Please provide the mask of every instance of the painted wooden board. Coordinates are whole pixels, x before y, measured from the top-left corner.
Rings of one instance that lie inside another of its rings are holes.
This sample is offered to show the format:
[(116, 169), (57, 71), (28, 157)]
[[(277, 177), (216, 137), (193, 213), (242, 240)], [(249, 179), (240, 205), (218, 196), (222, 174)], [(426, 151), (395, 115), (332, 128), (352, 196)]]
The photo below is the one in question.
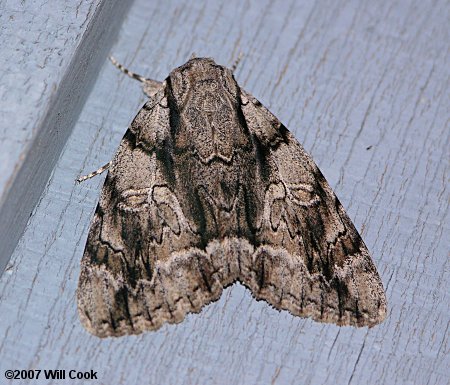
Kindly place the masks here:
[[(78, 185), (73, 182), (79, 174), (90, 172), (111, 159), (129, 123), (145, 100), (138, 83), (123, 76), (106, 61), (94, 88), (22, 238), (0, 282), (0, 376), (8, 369), (56, 369), (97, 371), (98, 380), (86, 384), (442, 384), (450, 383), (449, 326), (449, 161), (449, 7), (446, 1), (294, 1), (181, 1), (151, 2), (136, 0), (121, 30), (119, 40), (112, 50), (116, 57), (137, 72), (162, 80), (172, 68), (185, 62), (194, 51), (198, 56), (212, 56), (221, 64), (230, 65), (241, 50), (245, 55), (236, 72), (237, 81), (277, 115), (310, 152), (339, 197), (369, 247), (387, 291), (389, 314), (384, 323), (371, 329), (334, 326), (292, 316), (253, 299), (248, 290), (236, 284), (226, 290), (221, 299), (197, 315), (189, 315), (183, 323), (138, 336), (102, 340), (87, 334), (78, 321), (75, 296), (80, 262), (88, 230), (104, 176)], [(42, 384), (83, 383), (69, 380), (5, 381), (1, 382)]]
[(40, 1), (0, 0), (0, 51), (1, 63), (0, 86), (0, 276), (9, 259), (41, 194), (66, 142), (100, 67), (113, 41), (124, 14), (131, 1), (78, 0), (74, 1), (49, 0), (44, 2)]

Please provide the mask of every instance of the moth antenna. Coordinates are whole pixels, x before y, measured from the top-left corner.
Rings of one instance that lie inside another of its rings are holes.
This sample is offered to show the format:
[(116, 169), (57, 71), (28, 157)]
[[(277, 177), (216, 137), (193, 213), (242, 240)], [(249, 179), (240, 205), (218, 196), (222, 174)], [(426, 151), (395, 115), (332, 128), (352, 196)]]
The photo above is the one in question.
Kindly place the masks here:
[(235, 71), (237, 67), (244, 55), (243, 56), (242, 50), (241, 53), (240, 51), (236, 60), (235, 60), (231, 68), (232, 72), (236, 72)]
[(108, 169), (111, 165), (112, 161), (108, 162), (108, 163), (101, 167), (97, 170), (88, 174), (88, 175), (78, 177), (76, 180), (79, 183), (92, 178), (102, 173)]
[(128, 76), (143, 83), (144, 83), (143, 90), (146, 95), (150, 97), (155, 94), (160, 87), (161, 87), (162, 83), (158, 81), (152, 79), (146, 78), (129, 70), (117, 61), (113, 56), (108, 56), (113, 65), (117, 68), (122, 72)]
[(152, 81), (154, 80), (148, 79), (129, 70), (124, 66), (117, 61), (113, 56), (109, 56), (109, 58), (113, 65), (126, 75), (134, 79), (144, 83), (148, 81)]

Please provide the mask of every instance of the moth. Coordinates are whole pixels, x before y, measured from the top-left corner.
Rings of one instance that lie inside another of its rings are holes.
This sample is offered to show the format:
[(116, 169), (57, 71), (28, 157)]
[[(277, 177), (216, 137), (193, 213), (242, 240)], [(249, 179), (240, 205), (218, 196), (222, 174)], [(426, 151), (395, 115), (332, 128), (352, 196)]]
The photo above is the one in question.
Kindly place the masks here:
[(386, 317), (386, 299), (382, 283), (365, 244), (316, 164), (285, 126), (252, 95), (239, 87), (231, 70), (207, 58), (194, 58), (172, 71), (163, 82), (146, 79), (115, 63), (122, 71), (144, 83), (144, 90), (149, 97), (129, 127), (111, 163), (91, 225), (82, 261), (77, 295), (79, 316), (86, 329), (98, 337), (119, 336), (158, 329), (165, 323), (179, 323), (190, 313), (198, 313), (206, 305), (218, 299), (225, 287), (238, 282), (248, 288), (257, 300), (265, 300), (276, 309), (288, 311), (294, 315), (339, 325), (374, 326)]

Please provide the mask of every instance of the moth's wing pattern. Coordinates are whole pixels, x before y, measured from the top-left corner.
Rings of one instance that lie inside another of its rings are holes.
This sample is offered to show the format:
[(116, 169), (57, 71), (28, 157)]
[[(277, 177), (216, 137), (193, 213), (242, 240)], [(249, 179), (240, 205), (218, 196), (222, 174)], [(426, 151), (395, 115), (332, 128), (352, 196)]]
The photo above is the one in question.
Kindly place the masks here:
[(383, 286), (365, 245), (335, 195), (311, 158), (283, 125), (252, 96), (239, 88), (230, 71), (208, 59), (197, 58), (175, 70), (139, 112), (124, 137), (110, 167), (91, 226), (82, 262), (77, 296), (80, 319), (88, 331), (100, 337), (134, 334), (157, 329), (165, 322), (174, 323), (182, 321), (187, 313), (200, 311), (203, 306), (219, 298), (224, 287), (238, 280), (248, 287), (257, 299), (264, 299), (278, 309), (286, 309), (293, 314), (342, 325), (372, 326), (382, 321), (387, 310)]
[(308, 316), (320, 322), (333, 322), (341, 325), (372, 326), (382, 321), (386, 313), (386, 301), (382, 283), (365, 245), (351, 221), (320, 171), (312, 159), (289, 131), (264, 106), (248, 93), (241, 91), (242, 109), (248, 127), (262, 151), (267, 174), (264, 207), (257, 236), (258, 247), (253, 256), (253, 270), (241, 276), (243, 283), (250, 288), (256, 298), (265, 300), (278, 309), (286, 309), (295, 315)]
[(163, 87), (139, 112), (122, 140), (107, 176), (91, 226), (82, 261), (77, 296), (80, 319), (88, 331), (100, 337), (115, 336), (140, 333), (145, 330), (154, 330), (166, 322), (173, 323), (180, 322), (188, 312), (199, 312), (204, 305), (219, 298), (224, 286), (207, 271), (213, 269), (206, 252), (191, 246), (197, 244), (198, 237), (184, 216), (173, 188), (173, 171), (167, 150), (170, 145), (169, 120), (169, 110)]

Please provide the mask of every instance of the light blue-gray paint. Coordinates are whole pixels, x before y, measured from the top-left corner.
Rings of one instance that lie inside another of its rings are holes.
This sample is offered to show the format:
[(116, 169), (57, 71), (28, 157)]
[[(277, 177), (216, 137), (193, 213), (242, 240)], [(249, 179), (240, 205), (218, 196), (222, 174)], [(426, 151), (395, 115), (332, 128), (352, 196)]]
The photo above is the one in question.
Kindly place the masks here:
[(107, 54), (131, 0), (119, 1), (89, 0), (67, 1), (53, 0), (45, 1), (0, 1), (0, 50), (1, 62), (0, 85), (0, 276), (9, 259), (42, 192), (66, 142), (99, 69)]

